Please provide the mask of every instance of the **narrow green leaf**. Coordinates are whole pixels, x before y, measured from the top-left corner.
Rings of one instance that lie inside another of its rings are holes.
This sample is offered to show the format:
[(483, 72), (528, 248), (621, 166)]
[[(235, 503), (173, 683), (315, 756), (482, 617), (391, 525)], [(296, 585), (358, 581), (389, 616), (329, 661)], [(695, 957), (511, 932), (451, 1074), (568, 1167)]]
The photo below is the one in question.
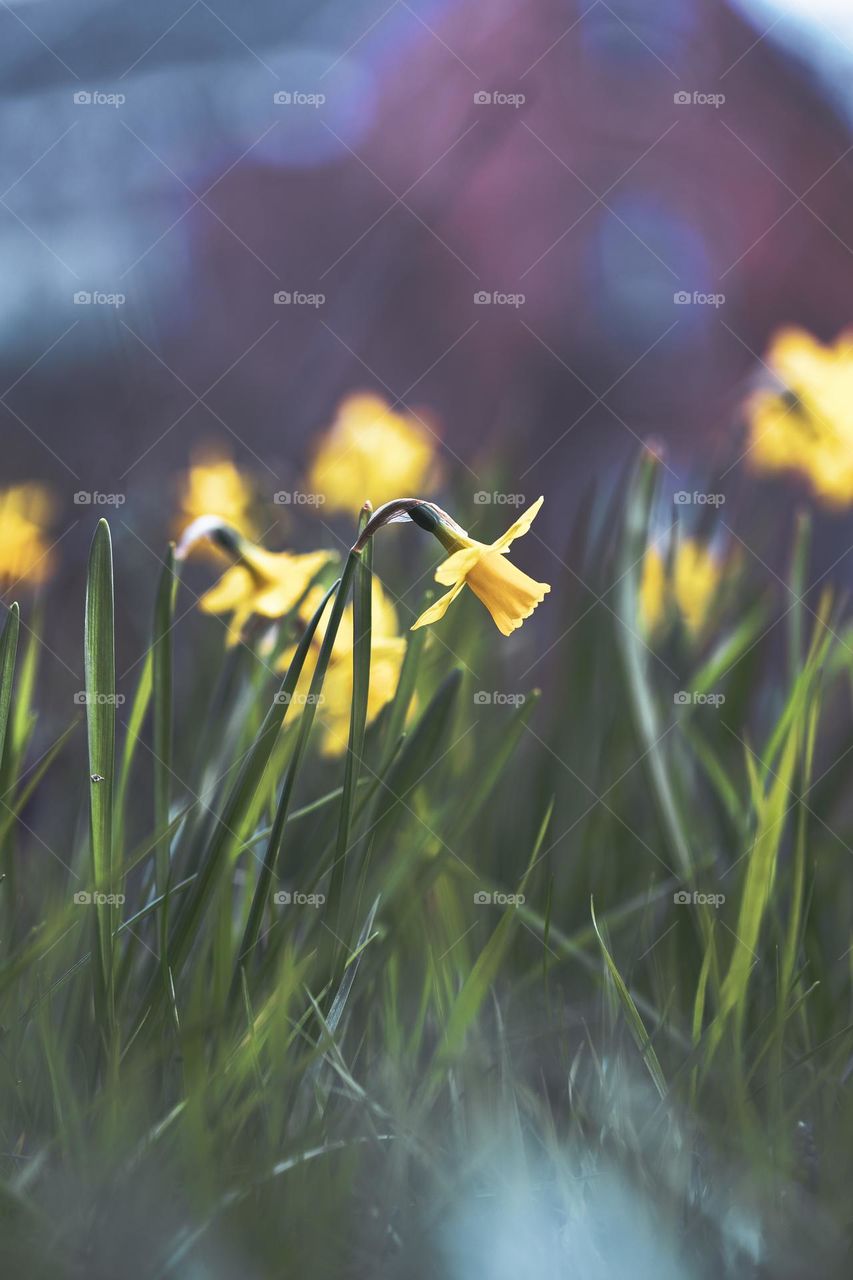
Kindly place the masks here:
[(293, 692), (321, 612), (333, 590), (335, 597), (309, 688), (309, 693), (300, 718), (296, 740), (285, 777), (268, 844), (260, 871), (242, 941), (237, 956), (231, 991), (232, 1000), (237, 996), (240, 984), (240, 967), (256, 944), (282, 845), (290, 803), (310, 734), (324, 679), (359, 558), (358, 554), (350, 553), (339, 582), (330, 588), (307, 631), (302, 637), (284, 682), (291, 680), (291, 673), (299, 658), (299, 668), (293, 678), (289, 693)]
[[(152, 638), (153, 748), (154, 829), (164, 829), (169, 825), (172, 771), (173, 663), (172, 634), (178, 582), (174, 544), (170, 543), (167, 549), (156, 592)], [(170, 837), (164, 836), (155, 847), (155, 883), (157, 893), (165, 898), (159, 921), (160, 953), (164, 978), (172, 989), (168, 973), (168, 888), (170, 876)]]
[(94, 908), (96, 927), (96, 1006), (105, 1042), (111, 1038), (114, 1022), (113, 934), (118, 921), (118, 911), (115, 903), (116, 881), (112, 842), (112, 800), (115, 760), (115, 669), (113, 571), (111, 539), (107, 521), (100, 519), (91, 546), (87, 580), (84, 642), (89, 765), (90, 829), (93, 886), (97, 896)]
[(629, 1027), (661, 1099), (665, 1097), (667, 1089), (666, 1081), (659, 1061), (636, 1005), (622, 978), (606, 944), (595, 916), (594, 903), (591, 898), (591, 914), (593, 926), (603, 954), (607, 968), (626, 1017)]

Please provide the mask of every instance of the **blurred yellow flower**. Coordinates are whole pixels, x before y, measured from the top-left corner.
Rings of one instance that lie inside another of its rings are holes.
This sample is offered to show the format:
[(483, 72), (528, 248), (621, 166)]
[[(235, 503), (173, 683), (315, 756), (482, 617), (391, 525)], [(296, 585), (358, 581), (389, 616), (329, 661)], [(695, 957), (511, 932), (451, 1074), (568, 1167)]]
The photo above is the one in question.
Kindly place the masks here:
[[(318, 715), (322, 729), (320, 749), (325, 756), (341, 755), (347, 748), (353, 686), (354, 615), (352, 606), (348, 604), (343, 613), (324, 681)], [(375, 576), (372, 582), (370, 672), (367, 708), (367, 725), (371, 724), (395, 694), (407, 643), (399, 633), (396, 611)], [(321, 618), (313, 638), (310, 651), (292, 698), (292, 709), (298, 713), (305, 705), (325, 631), (329, 610)], [(299, 612), (302, 622), (310, 621), (323, 596), (323, 589), (317, 588), (309, 592)], [(296, 646), (282, 654), (278, 667), (287, 669)]]
[(185, 526), (199, 517), (208, 514), (216, 516), (230, 524), (246, 537), (254, 537), (258, 531), (251, 515), (253, 500), (252, 486), (227, 453), (215, 446), (209, 446), (196, 453), (183, 480), (178, 533), (182, 532)]
[(367, 392), (349, 396), (341, 402), (332, 425), (321, 439), (307, 478), (308, 488), (323, 497), (329, 511), (357, 512), (368, 499), (376, 507), (401, 493), (431, 492), (435, 458), (435, 439), (414, 416), (393, 411), (382, 397)]
[(750, 427), (751, 456), (756, 467), (766, 470), (796, 470), (805, 476), (818, 497), (834, 507), (853, 504), (853, 331), (843, 334), (833, 346), (825, 346), (804, 331), (790, 328), (779, 333), (772, 344), (766, 361), (783, 385), (783, 390), (764, 388), (753, 395), (747, 405)]
[(680, 541), (675, 549), (671, 564), (657, 547), (649, 547), (643, 559), (639, 596), (639, 615), (642, 628), (649, 634), (660, 633), (677, 615), (682, 618), (687, 629), (694, 637), (701, 633), (720, 585), (723, 569), (719, 560), (707, 546), (694, 539), (687, 538)]
[(239, 642), (245, 624), (252, 615), (273, 619), (282, 617), (294, 607), (321, 569), (338, 557), (332, 551), (319, 551), (301, 554), (269, 551), (245, 539), (234, 529), (212, 516), (201, 516), (185, 530), (175, 555), (181, 560), (202, 538), (209, 538), (235, 562), (199, 600), (199, 608), (204, 612), (215, 614), (231, 614), (227, 641), (230, 648)]
[(436, 570), (435, 580), (451, 589), (426, 610), (414, 623), (413, 630), (442, 619), (449, 607), (466, 584), (487, 608), (501, 633), (508, 636), (528, 618), (550, 590), (550, 585), (535, 581), (508, 560), (509, 544), (528, 531), (544, 500), (541, 496), (513, 524), (501, 537), (489, 545), (470, 538), (468, 534), (431, 504), (412, 508), (408, 515), (414, 522), (434, 533), (451, 554)]
[(50, 577), (55, 567), (55, 559), (45, 535), (55, 511), (55, 504), (49, 489), (38, 483), (30, 482), (0, 491), (0, 581), (5, 589), (21, 583), (33, 586), (39, 586)]

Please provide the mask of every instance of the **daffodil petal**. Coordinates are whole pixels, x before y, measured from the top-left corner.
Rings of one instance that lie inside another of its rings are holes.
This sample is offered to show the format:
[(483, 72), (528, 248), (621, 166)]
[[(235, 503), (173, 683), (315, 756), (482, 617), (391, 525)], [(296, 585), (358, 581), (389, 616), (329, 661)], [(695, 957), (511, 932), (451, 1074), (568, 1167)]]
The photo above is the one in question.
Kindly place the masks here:
[(435, 581), (442, 585), (451, 586), (464, 579), (467, 574), (483, 553), (480, 547), (464, 548), (454, 552), (438, 566), (434, 575)]
[(229, 612), (237, 607), (252, 592), (253, 582), (251, 574), (244, 566), (237, 565), (228, 569), (217, 582), (199, 599), (199, 608), (205, 613), (220, 613)]
[(450, 605), (464, 588), (464, 581), (459, 581), (447, 593), (432, 604), (416, 621), (410, 629), (415, 630), (438, 621), (444, 616)]
[(544, 501), (544, 497), (540, 496), (531, 506), (526, 509), (502, 536), (490, 546), (490, 551), (501, 552), (507, 549), (514, 540), (528, 532)]

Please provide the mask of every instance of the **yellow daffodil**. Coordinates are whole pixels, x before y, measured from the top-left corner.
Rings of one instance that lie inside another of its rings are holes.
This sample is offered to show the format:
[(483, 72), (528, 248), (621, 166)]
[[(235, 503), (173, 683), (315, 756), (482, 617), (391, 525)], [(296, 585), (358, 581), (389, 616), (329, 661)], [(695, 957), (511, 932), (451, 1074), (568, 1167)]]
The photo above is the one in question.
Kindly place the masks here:
[(215, 585), (200, 598), (199, 609), (214, 614), (232, 614), (228, 632), (229, 647), (239, 642), (245, 624), (253, 614), (270, 619), (282, 617), (294, 607), (321, 569), (337, 558), (334, 552), (319, 551), (302, 554), (269, 551), (250, 542), (216, 517), (208, 516), (197, 519), (185, 532), (175, 554), (180, 560), (201, 538), (209, 538), (235, 561)]
[[(228, 523), (246, 537), (254, 537), (257, 530), (251, 515), (253, 500), (252, 487), (227, 453), (215, 447), (207, 447), (196, 454), (184, 478), (181, 496), (181, 512), (179, 518), (179, 533), (191, 522), (204, 515), (211, 514)], [(206, 544), (216, 549), (213, 543)]]
[(535, 581), (508, 560), (510, 543), (528, 531), (543, 502), (541, 496), (494, 543), (486, 544), (473, 539), (440, 509), (429, 503), (414, 504), (408, 511), (408, 517), (421, 527), (435, 534), (449, 553), (448, 558), (436, 569), (435, 580), (451, 589), (427, 609), (413, 624), (412, 630), (439, 621), (466, 584), (487, 608), (501, 633), (507, 636), (522, 625), (550, 590), (550, 585)]
[(703, 630), (721, 582), (723, 568), (717, 556), (705, 545), (687, 537), (678, 543), (670, 566), (668, 559), (657, 547), (649, 547), (643, 561), (639, 594), (639, 616), (642, 627), (649, 635), (661, 632), (676, 615), (681, 617), (689, 633), (696, 638)]
[[(343, 613), (324, 680), (318, 716), (322, 730), (320, 750), (326, 756), (340, 755), (347, 747), (353, 688), (354, 615), (352, 606), (348, 604)], [(372, 583), (370, 670), (367, 709), (367, 725), (371, 724), (395, 694), (406, 647), (406, 641), (399, 633), (396, 611), (375, 576)], [(299, 712), (305, 705), (329, 614), (328, 609), (321, 619), (313, 637), (310, 651), (292, 698), (292, 710)], [(299, 612), (303, 623), (309, 621), (323, 597), (323, 589), (317, 588), (309, 592)], [(282, 670), (287, 668), (294, 652), (292, 648), (283, 654), (279, 665)]]
[(367, 499), (377, 507), (401, 492), (429, 492), (435, 468), (435, 439), (416, 417), (392, 410), (383, 398), (366, 392), (348, 396), (340, 405), (333, 423), (321, 440), (310, 469), (307, 482), (310, 489), (322, 497), (329, 511), (357, 512)]
[(803, 330), (789, 329), (777, 334), (766, 361), (781, 383), (781, 388), (766, 388), (756, 392), (747, 405), (750, 426), (751, 457), (755, 466), (768, 471), (796, 470), (806, 477), (816, 495), (830, 505), (843, 508), (853, 503), (853, 332), (844, 333), (833, 346), (825, 346)]
[(55, 559), (45, 535), (54, 513), (54, 501), (48, 489), (39, 483), (25, 483), (0, 492), (0, 581), (5, 589), (21, 583), (37, 587), (50, 577), (55, 566)]

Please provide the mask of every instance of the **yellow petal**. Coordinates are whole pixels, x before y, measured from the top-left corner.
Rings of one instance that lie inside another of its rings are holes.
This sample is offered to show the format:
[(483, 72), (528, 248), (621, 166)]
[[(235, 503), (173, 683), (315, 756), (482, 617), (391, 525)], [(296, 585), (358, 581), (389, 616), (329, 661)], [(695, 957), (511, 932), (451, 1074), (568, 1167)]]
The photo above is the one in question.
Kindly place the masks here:
[(410, 629), (415, 630), (438, 621), (443, 618), (449, 606), (459, 594), (465, 585), (463, 580), (453, 586), (450, 591), (433, 603), (416, 621)]
[(226, 571), (215, 585), (206, 592), (199, 600), (199, 607), (204, 613), (221, 613), (230, 612), (251, 596), (254, 590), (254, 583), (251, 573), (243, 565), (235, 565)]
[(454, 552), (437, 567), (435, 574), (435, 580), (442, 585), (451, 586), (464, 579), (467, 574), (483, 553), (482, 544), (473, 548), (463, 548)]
[(497, 541), (491, 544), (490, 549), (495, 552), (501, 552), (508, 548), (513, 541), (528, 532), (544, 501), (544, 497), (540, 496), (533, 504), (524, 511), (521, 515)]

